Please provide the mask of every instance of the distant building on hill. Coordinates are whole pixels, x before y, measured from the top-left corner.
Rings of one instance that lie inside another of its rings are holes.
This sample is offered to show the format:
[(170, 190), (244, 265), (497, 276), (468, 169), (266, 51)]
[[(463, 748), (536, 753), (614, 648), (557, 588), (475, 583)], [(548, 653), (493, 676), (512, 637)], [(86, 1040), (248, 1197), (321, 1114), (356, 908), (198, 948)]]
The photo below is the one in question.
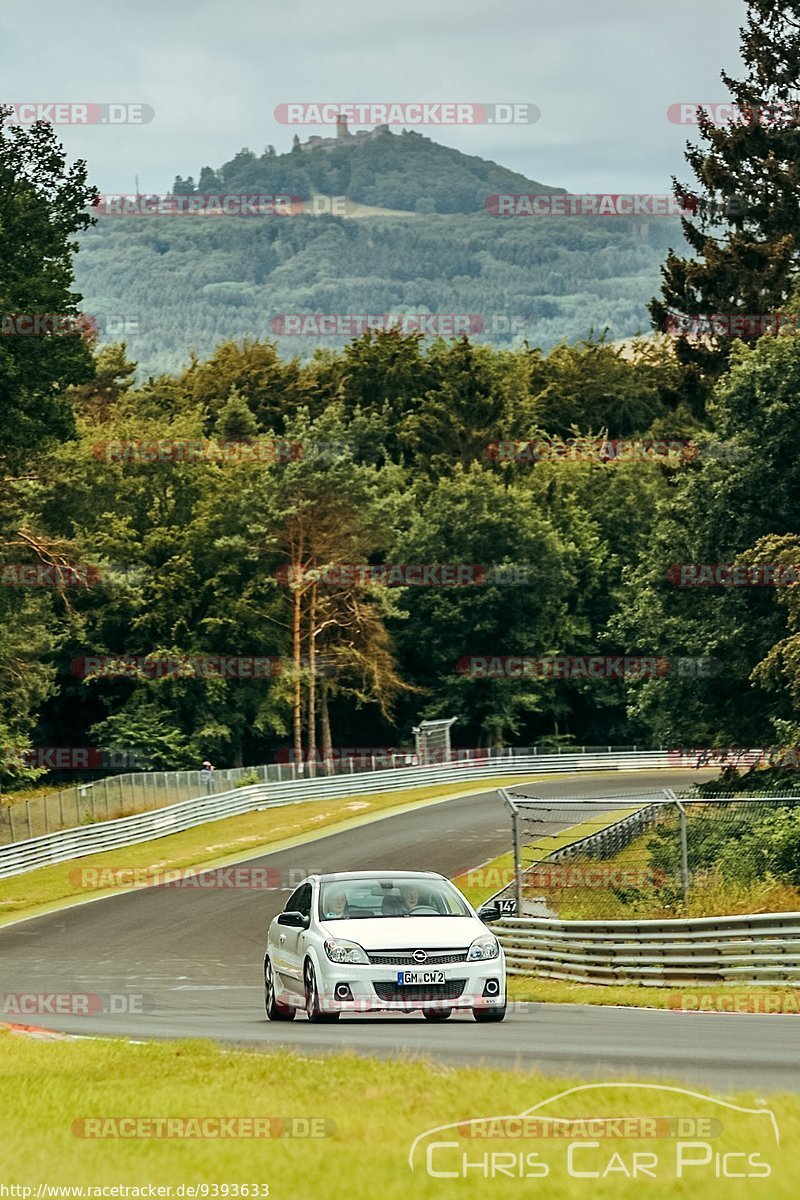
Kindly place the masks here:
[(390, 128), (388, 124), (378, 125), (372, 130), (362, 130), (352, 133), (348, 130), (347, 117), (342, 114), (338, 114), (336, 122), (336, 137), (322, 137), (314, 134), (305, 142), (296, 142), (302, 152), (319, 149), (330, 150), (343, 145), (360, 144), (377, 138), (390, 133)]

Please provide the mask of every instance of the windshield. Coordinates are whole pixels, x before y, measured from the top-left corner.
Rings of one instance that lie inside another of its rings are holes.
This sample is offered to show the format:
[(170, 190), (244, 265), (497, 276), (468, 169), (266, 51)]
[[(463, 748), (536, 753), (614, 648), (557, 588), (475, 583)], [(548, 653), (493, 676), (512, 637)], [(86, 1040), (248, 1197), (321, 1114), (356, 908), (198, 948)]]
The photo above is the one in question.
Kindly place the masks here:
[(320, 918), (326, 921), (362, 918), (448, 916), (472, 916), (465, 902), (455, 887), (445, 880), (385, 877), (373, 880), (355, 879), (351, 880), (343, 879), (323, 884), (320, 893)]

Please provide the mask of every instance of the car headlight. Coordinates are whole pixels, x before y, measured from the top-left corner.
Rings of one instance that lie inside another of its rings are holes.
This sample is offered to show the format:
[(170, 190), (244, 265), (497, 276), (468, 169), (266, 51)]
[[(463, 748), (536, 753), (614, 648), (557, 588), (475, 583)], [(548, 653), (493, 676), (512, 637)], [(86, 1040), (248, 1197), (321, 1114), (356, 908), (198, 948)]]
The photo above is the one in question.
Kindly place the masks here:
[(475, 939), (471, 945), (467, 957), (469, 961), (495, 959), (499, 954), (499, 944), (496, 938), (491, 934), (487, 933)]
[(344, 939), (332, 938), (326, 940), (324, 944), (325, 953), (332, 962), (346, 964), (368, 964), (369, 960), (364, 950), (358, 943)]

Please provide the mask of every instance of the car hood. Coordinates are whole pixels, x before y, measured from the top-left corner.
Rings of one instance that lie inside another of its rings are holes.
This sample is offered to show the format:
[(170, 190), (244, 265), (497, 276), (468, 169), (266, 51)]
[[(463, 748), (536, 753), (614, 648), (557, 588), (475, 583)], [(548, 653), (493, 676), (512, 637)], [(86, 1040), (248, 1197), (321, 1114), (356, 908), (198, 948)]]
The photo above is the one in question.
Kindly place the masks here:
[(470, 917), (397, 917), (363, 918), (322, 922), (322, 928), (333, 937), (352, 939), (367, 950), (390, 949), (406, 949), (467, 948), (475, 938), (490, 931), (479, 919)]

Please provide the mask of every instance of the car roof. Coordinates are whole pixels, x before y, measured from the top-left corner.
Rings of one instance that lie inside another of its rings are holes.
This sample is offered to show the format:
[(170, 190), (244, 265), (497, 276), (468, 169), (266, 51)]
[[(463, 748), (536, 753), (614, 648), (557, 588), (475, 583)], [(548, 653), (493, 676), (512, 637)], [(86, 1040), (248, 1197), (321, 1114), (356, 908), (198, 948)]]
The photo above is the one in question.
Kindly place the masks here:
[(309, 879), (325, 882), (362, 881), (367, 882), (386, 879), (396, 880), (409, 879), (418, 879), (441, 880), (446, 877), (434, 872), (409, 871), (386, 869), (387, 870), (353, 871), (320, 874), (309, 876)]

